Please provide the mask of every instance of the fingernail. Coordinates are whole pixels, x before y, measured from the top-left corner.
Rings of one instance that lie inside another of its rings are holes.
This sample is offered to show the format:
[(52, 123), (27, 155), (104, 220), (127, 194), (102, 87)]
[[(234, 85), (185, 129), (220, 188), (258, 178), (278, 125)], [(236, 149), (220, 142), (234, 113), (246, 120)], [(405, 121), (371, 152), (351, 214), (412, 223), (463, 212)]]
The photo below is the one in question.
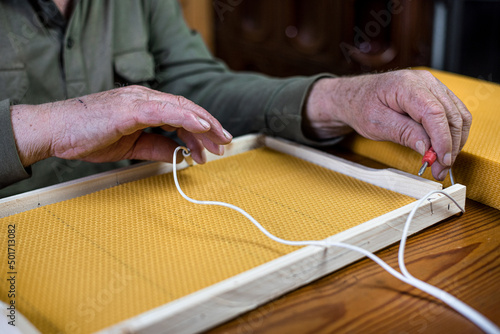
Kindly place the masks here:
[(210, 128), (210, 124), (206, 121), (203, 119), (199, 118), (198, 120), (201, 125), (205, 128), (208, 129)]
[(425, 143), (422, 141), (417, 141), (416, 146), (417, 151), (422, 155), (426, 154), (425, 153)]
[(446, 168), (442, 171), (441, 172), (438, 177), (440, 181), (444, 180), (449, 171), (449, 168)]
[(228, 139), (232, 139), (232, 136), (227, 130), (223, 129), (223, 133), (226, 138)]
[(224, 147), (223, 146), (219, 146), (219, 154), (221, 157), (224, 153)]
[(443, 160), (443, 163), (448, 166), (451, 166), (452, 162), (451, 153), (446, 153)]

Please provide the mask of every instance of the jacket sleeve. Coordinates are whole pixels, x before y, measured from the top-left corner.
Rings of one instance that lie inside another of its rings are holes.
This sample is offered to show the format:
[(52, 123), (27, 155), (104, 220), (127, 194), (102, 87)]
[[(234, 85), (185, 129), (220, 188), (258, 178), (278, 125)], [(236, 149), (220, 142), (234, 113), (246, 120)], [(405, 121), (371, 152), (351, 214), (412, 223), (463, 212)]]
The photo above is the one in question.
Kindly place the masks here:
[(2, 100), (0, 103), (0, 188), (30, 177), (30, 173), (24, 168), (20, 160), (15, 142), (11, 119), (10, 104), (9, 100)]
[(169, 93), (183, 96), (202, 106), (221, 122), (223, 126), (236, 136), (251, 132), (261, 132), (286, 138), (306, 144), (315, 145), (333, 144), (337, 139), (319, 143), (306, 138), (301, 130), (303, 108), (310, 89), (314, 82), (321, 78), (334, 76), (330, 74), (321, 74), (310, 77), (295, 77), (284, 79), (271, 78), (264, 75), (231, 72), (224, 63), (213, 58), (205, 46), (199, 34), (190, 30), (184, 22), (181, 10), (177, 1), (160, 1), (150, 2), (149, 14), (150, 34), (149, 49), (155, 59), (156, 67), (156, 84), (152, 87)]

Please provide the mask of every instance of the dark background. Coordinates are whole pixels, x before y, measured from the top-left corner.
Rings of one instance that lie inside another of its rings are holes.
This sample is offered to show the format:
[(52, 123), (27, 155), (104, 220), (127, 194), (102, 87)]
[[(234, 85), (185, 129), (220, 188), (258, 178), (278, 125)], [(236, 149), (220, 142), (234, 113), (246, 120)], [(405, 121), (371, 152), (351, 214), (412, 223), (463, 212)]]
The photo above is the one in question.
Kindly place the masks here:
[(213, 2), (215, 37), (215, 55), (225, 61), (232, 69), (256, 71), (276, 76), (309, 75), (321, 72), (330, 72), (341, 75), (375, 72), (418, 66), (427, 66), (500, 83), (500, 0), (341, 0), (220, 0)]

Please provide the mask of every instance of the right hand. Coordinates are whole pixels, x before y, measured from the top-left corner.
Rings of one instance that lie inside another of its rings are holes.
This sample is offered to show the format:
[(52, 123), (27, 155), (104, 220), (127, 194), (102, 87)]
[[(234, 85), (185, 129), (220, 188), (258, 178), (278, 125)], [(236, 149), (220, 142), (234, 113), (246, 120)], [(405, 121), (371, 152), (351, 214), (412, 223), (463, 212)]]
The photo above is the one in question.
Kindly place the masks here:
[(353, 129), (361, 135), (369, 139), (391, 141), (411, 148), (423, 155), (432, 146), (437, 154), (437, 162), (432, 165), (433, 176), (438, 180), (443, 180), (448, 173), (458, 154), (465, 144), (471, 127), (472, 117), (464, 104), (443, 84), (428, 71), (405, 70), (342, 78), (325, 78), (318, 81), (311, 90), (303, 119), (305, 132), (313, 139), (325, 139), (344, 134)]
[(183, 140), (191, 151), (192, 158), (199, 163), (205, 163), (204, 147), (214, 154), (222, 155), (224, 151), (222, 146), (231, 142), (232, 136), (222, 128), (221, 124), (203, 108), (182, 97), (156, 91), (140, 86), (128, 86), (68, 100), (38, 105), (17, 105), (11, 107), (14, 134), (21, 161), (25, 167), (51, 156), (67, 159), (75, 159), (92, 162), (108, 162), (127, 159), (150, 160), (172, 162), (173, 151), (179, 145), (172, 140), (163, 136), (144, 132), (145, 127), (160, 127), (167, 131), (177, 131), (178, 137)]

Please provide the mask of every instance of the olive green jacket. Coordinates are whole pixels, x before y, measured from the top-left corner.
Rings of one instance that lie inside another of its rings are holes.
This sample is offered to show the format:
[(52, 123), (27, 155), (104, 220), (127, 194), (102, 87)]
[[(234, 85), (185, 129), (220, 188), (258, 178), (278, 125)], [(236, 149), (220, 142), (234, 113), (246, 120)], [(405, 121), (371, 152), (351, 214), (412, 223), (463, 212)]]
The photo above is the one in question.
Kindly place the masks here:
[(41, 161), (26, 169), (21, 165), (14, 139), (10, 117), (10, 104), (37, 104), (73, 98), (130, 84), (140, 84), (165, 92), (184, 96), (202, 106), (218, 119), (234, 136), (261, 131), (308, 144), (316, 144), (304, 137), (301, 128), (301, 111), (311, 85), (319, 78), (330, 75), (276, 79), (257, 74), (231, 72), (223, 63), (213, 58), (198, 34), (187, 27), (177, 2), (173, 0), (126, 0), (78, 1), (70, 19), (67, 23), (52, 1), (33, 0), (29, 1), (0, 0), (0, 189), (0, 197), (7, 196), (129, 164), (127, 160), (115, 163), (97, 164), (51, 158)]

